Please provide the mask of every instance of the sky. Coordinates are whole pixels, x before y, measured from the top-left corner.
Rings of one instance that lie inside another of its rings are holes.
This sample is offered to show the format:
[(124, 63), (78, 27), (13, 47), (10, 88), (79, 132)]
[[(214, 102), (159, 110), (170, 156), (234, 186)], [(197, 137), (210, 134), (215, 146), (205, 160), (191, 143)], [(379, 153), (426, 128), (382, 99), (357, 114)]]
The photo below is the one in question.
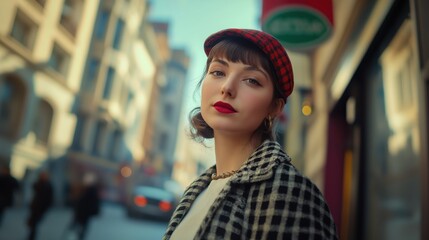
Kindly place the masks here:
[(259, 20), (261, 12), (261, 0), (150, 0), (149, 20), (169, 22), (169, 43), (172, 48), (183, 48), (188, 54), (190, 58), (190, 65), (187, 76), (187, 81), (183, 114), (187, 115), (192, 108), (199, 105), (199, 95), (194, 96), (196, 85), (202, 76), (205, 65), (206, 57), (203, 50), (203, 44), (205, 39), (211, 34), (226, 28), (245, 28), (260, 29)]

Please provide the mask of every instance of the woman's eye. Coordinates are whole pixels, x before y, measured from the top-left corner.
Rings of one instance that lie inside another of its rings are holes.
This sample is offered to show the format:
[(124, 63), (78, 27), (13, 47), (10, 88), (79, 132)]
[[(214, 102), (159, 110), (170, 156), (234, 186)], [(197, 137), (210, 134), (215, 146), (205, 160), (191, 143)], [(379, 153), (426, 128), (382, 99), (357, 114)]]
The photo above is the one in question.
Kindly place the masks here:
[(258, 80), (251, 78), (247, 78), (249, 79), (244, 80), (253, 85), (260, 86), (262, 85), (257, 81)]
[(225, 74), (223, 72), (219, 71), (211, 71), (210, 73), (211, 75), (219, 77), (220, 76), (224, 76)]

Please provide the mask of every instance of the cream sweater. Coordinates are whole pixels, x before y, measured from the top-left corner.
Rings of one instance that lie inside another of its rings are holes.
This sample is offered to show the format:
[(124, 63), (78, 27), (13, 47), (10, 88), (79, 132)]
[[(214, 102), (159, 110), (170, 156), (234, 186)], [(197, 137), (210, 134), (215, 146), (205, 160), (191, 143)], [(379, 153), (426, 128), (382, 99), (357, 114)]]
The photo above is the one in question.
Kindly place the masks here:
[(170, 239), (173, 240), (189, 240), (193, 239), (197, 232), (209, 209), (219, 194), (230, 178), (230, 177), (222, 179), (212, 180), (209, 185), (196, 199), (189, 211), (182, 221), (177, 227), (173, 233)]

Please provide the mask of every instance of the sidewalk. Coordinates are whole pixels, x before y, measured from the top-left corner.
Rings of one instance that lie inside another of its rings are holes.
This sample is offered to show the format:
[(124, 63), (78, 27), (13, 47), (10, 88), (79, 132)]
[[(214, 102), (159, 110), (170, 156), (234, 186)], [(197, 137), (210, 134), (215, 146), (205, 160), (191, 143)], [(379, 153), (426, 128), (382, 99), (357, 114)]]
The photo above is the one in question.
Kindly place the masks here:
[[(38, 233), (38, 240), (60, 240), (63, 232), (70, 222), (72, 214), (70, 208), (53, 207), (47, 213), (42, 221), (39, 226)], [(26, 224), (28, 213), (28, 209), (21, 207), (17, 207), (6, 210), (4, 214), (3, 222), (0, 228), (0, 240), (26, 240), (28, 236), (28, 228)]]

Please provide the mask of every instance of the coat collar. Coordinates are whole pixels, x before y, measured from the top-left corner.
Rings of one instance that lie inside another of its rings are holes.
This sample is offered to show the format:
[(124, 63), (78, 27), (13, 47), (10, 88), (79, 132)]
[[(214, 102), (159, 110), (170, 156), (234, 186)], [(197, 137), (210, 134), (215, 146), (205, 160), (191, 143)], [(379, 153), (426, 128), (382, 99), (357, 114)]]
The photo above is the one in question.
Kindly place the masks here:
[[(275, 141), (269, 140), (265, 140), (252, 154), (235, 175), (231, 177), (231, 183), (249, 183), (262, 181), (267, 179), (271, 177), (273, 173), (272, 169), (281, 162), (290, 162), (290, 157), (284, 152), (279, 144)], [(205, 172), (200, 177), (197, 181), (196, 186), (205, 188), (210, 183), (212, 174), (216, 173), (216, 166), (214, 165)]]
[(262, 181), (270, 178), (273, 174), (273, 169), (281, 162), (290, 162), (290, 157), (283, 151), (281, 145), (275, 141), (269, 140), (265, 140), (252, 154), (242, 167), (239, 170), (231, 179), (231, 182), (236, 183), (250, 183)]

